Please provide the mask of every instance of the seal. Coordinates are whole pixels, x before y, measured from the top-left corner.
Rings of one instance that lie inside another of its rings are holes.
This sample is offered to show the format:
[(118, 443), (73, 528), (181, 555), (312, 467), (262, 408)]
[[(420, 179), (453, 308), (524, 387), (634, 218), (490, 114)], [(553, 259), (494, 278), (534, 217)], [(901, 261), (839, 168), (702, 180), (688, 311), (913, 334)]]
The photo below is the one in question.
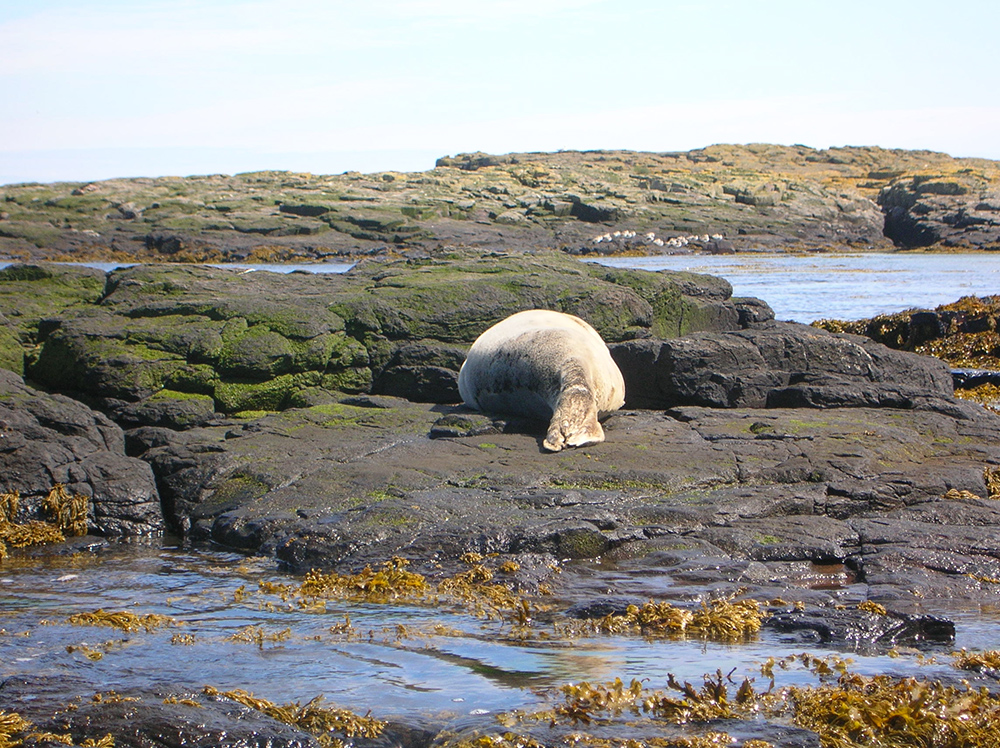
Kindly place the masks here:
[(625, 387), (623, 377), (600, 334), (585, 321), (573, 315), (548, 310), (536, 309), (516, 313), (486, 330), (473, 344), (459, 373), (458, 386), (462, 399), (468, 406), (482, 411), (508, 413), (550, 421), (543, 447), (556, 453), (566, 447), (576, 447), (603, 442), (605, 437), (599, 418), (624, 405)]

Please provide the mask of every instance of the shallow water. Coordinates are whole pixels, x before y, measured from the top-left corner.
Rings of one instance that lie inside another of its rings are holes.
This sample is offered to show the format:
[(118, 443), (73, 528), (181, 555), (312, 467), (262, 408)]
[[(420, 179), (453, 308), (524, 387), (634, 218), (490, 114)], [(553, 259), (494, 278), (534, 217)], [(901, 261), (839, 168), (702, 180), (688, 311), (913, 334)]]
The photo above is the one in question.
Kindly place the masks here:
[(766, 300), (774, 310), (777, 319), (808, 323), (822, 318), (857, 319), (914, 308), (933, 308), (968, 295), (1000, 294), (1000, 254), (858, 253), (854, 254), (786, 254), (690, 255), (647, 257), (605, 258), (593, 261), (609, 266), (653, 270), (676, 270), (710, 274), (725, 278), (732, 284), (735, 296), (750, 296)]
[[(481, 619), (464, 612), (405, 605), (329, 603), (322, 612), (304, 610), (258, 590), (258, 581), (298, 584), (301, 580), (283, 574), (269, 561), (207, 550), (122, 545), (98, 555), (0, 564), (0, 680), (16, 673), (82, 679), (95, 691), (162, 687), (179, 696), (210, 685), (223, 690), (242, 688), (274, 702), (307, 701), (320, 694), (337, 706), (420, 724), (465, 715), (508, 711), (537, 703), (534, 687), (557, 686), (567, 682), (648, 679), (647, 687), (663, 688), (669, 673), (699, 684), (702, 675), (720, 670), (759, 677), (759, 663), (804, 651), (802, 645), (788, 645), (768, 632), (747, 643), (725, 644), (697, 641), (650, 641), (628, 636), (605, 636), (566, 641), (524, 641), (508, 638), (510, 625)], [(938, 664), (921, 663), (916, 652), (905, 651), (898, 657), (852, 655), (856, 672), (956, 676), (946, 648), (937, 650)], [(70, 625), (68, 616), (100, 610), (169, 615), (177, 623), (149, 632), (126, 633), (109, 627)], [(952, 610), (959, 629), (955, 648), (987, 649), (1000, 639), (1000, 614), (994, 611)], [(259, 626), (266, 635), (284, 639), (255, 644), (234, 642), (231, 637), (249, 626)], [(811, 675), (794, 671), (782, 674), (779, 685), (814, 682)], [(358, 635), (351, 640), (332, 630), (348, 617)], [(815, 645), (808, 651), (820, 657), (835, 651)], [(431, 632), (436, 623), (454, 630), (446, 634)], [(176, 636), (193, 635), (193, 644), (178, 643)], [(95, 661), (86, 656), (87, 649), (103, 654)]]

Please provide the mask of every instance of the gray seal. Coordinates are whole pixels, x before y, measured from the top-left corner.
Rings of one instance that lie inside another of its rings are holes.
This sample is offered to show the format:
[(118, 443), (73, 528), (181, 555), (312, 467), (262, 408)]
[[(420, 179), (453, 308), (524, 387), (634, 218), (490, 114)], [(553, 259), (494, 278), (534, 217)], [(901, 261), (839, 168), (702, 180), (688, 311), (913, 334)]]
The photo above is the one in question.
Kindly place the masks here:
[(625, 386), (622, 375), (603, 340), (594, 328), (576, 316), (553, 311), (536, 309), (516, 313), (486, 330), (473, 344), (459, 373), (458, 386), (464, 402), (476, 410), (522, 415), (550, 421), (543, 447), (551, 452), (602, 442), (606, 436), (598, 419), (624, 405)]

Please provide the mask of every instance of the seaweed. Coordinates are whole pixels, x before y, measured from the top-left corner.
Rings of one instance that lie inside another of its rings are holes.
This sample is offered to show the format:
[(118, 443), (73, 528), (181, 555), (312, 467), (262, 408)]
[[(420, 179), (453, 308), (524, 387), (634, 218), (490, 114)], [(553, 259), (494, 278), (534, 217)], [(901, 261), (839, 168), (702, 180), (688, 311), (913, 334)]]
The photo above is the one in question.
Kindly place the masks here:
[(249, 625), (230, 637), (228, 640), (239, 643), (249, 643), (256, 644), (258, 648), (263, 649), (266, 642), (271, 642), (273, 643), (285, 641), (291, 637), (291, 629), (287, 628), (279, 632), (267, 634), (261, 626), (253, 625)]
[(86, 626), (106, 626), (116, 628), (129, 633), (134, 633), (144, 628), (149, 634), (161, 626), (177, 624), (175, 620), (167, 616), (149, 613), (141, 616), (126, 611), (118, 612), (108, 612), (98, 608), (96, 612), (75, 614), (68, 617), (67, 621), (73, 625)]
[[(866, 676), (851, 672), (841, 658), (819, 658), (805, 653), (762, 664), (761, 672), (772, 680), (766, 692), (755, 691), (752, 678), (733, 679), (732, 672), (704, 676), (701, 688), (667, 675), (666, 689), (648, 689), (643, 681), (571, 684), (538, 692), (541, 697), (558, 700), (552, 707), (530, 712), (515, 711), (498, 716), (498, 722), (506, 732), (497, 737), (482, 736), (473, 741), (458, 741), (458, 745), (488, 746), (541, 745), (536, 738), (526, 738), (511, 731), (522, 725), (548, 723), (549, 727), (584, 725), (618, 726), (695, 725), (710, 725), (717, 720), (766, 720), (778, 723), (791, 723), (818, 734), (822, 748), (861, 748), (869, 745), (890, 748), (956, 748), (971, 746), (1000, 747), (1000, 698), (985, 688), (975, 689), (966, 684), (958, 686), (912, 677)], [(786, 669), (797, 662), (820, 680), (816, 686), (791, 686), (775, 689), (773, 671), (775, 664)], [(614, 741), (614, 745), (654, 746), (731, 744), (732, 737), (725, 743), (682, 742), (709, 738), (710, 734), (692, 738), (656, 738), (644, 741)], [(981, 661), (1000, 664), (1000, 653), (992, 652), (979, 655), (964, 653), (956, 665), (976, 669)], [(559, 743), (604, 746), (603, 742), (575, 735), (563, 737)], [(763, 748), (767, 742), (747, 740), (743, 747)]]
[(1000, 672), (1000, 651), (996, 650), (990, 650), (979, 653), (971, 653), (962, 648), (961, 652), (955, 653), (956, 658), (953, 663), (956, 668), (971, 671), (993, 673)]
[(89, 498), (79, 494), (70, 494), (62, 484), (56, 484), (41, 502), (42, 510), (48, 521), (30, 520), (23, 523), (16, 522), (20, 501), (19, 491), (9, 492), (0, 495), (0, 561), (9, 556), (8, 547), (20, 549), (38, 545), (62, 542), (69, 536), (81, 536), (87, 533), (87, 516), (89, 509)]
[(335, 732), (343, 734), (348, 738), (360, 737), (373, 739), (381, 735), (387, 723), (373, 718), (368, 714), (362, 717), (348, 710), (321, 706), (325, 698), (321, 695), (316, 697), (303, 706), (297, 702), (281, 705), (256, 697), (252, 693), (239, 689), (221, 692), (212, 686), (205, 686), (203, 691), (206, 695), (217, 698), (221, 696), (256, 710), (276, 720), (302, 729), (315, 736), (320, 744), (326, 748), (337, 748), (346, 744), (331, 734)]
[(974, 689), (967, 685), (960, 687), (908, 677), (896, 678), (886, 675), (866, 676), (846, 672), (835, 683), (806, 688), (793, 687), (785, 690), (781, 699), (792, 713), (794, 724), (820, 734), (822, 748), (856, 748), (860, 746), (932, 746), (936, 748), (960, 748), (971, 746), (994, 748), (1000, 745), (1000, 701), (986, 689)]
[(680, 638), (687, 637), (721, 641), (741, 641), (754, 635), (760, 630), (763, 620), (767, 614), (762, 610), (758, 601), (750, 599), (719, 598), (708, 602), (703, 601), (698, 609), (692, 610), (676, 607), (665, 601), (657, 602), (650, 601), (641, 606), (629, 605), (624, 614), (613, 613), (598, 619), (568, 622), (557, 626), (557, 631), (567, 636), (595, 634), (640, 634), (649, 638)]

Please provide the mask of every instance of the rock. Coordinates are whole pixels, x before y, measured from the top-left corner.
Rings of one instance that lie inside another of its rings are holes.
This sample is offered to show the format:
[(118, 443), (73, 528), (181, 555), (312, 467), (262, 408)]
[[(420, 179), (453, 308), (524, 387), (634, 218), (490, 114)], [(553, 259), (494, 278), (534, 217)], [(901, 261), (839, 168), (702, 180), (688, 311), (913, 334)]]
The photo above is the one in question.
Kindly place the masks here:
[(982, 194), (981, 185), (973, 182), (963, 175), (939, 176), (918, 175), (898, 178), (879, 192), (878, 201), (885, 213), (885, 235), (899, 247), (920, 247), (938, 245), (976, 249), (996, 247), (1000, 242), (1000, 206), (997, 193)]
[(160, 426), (175, 429), (185, 429), (205, 425), (213, 420), (216, 416), (213, 399), (206, 395), (202, 395), (161, 390), (141, 402), (127, 404), (113, 412), (113, 417), (118, 424), (127, 429), (142, 426)]
[(504, 154), (471, 153), (441, 158), (433, 169), (415, 173), (317, 175), (274, 171), (200, 177), (109, 180), (85, 187), (71, 184), (6, 186), (0, 254), (9, 259), (95, 256), (110, 247), (119, 261), (156, 262), (166, 257), (183, 262), (300, 261), (366, 257), (385, 250), (441, 252), (459, 246), (501, 251), (533, 252), (555, 247), (574, 253), (660, 252), (654, 242), (593, 242), (596, 237), (624, 230), (670, 237), (697, 236), (702, 251), (719, 252), (770, 249), (890, 248), (893, 244), (997, 248), (1000, 171), (995, 160), (954, 158), (938, 153), (857, 147), (817, 150), (803, 146), (713, 145), (682, 153), (606, 151)]
[(869, 651), (898, 646), (925, 646), (929, 644), (948, 645), (955, 641), (955, 624), (951, 621), (934, 615), (915, 615), (875, 609), (841, 608), (794, 610), (774, 614), (764, 620), (763, 627), (780, 633), (783, 640), (805, 645), (817, 643), (835, 645)]
[(0, 371), (0, 472), (3, 492), (19, 492), (23, 515), (30, 517), (39, 515), (41, 501), (56, 484), (62, 484), (72, 494), (83, 494), (91, 500), (91, 511), (87, 522), (92, 531), (110, 537), (148, 535), (163, 530), (163, 522), (157, 490), (149, 464), (125, 455), (123, 431), (106, 417), (67, 397), (40, 392), (29, 387), (14, 373)]
[[(707, 276), (600, 269), (551, 252), (530, 256), (508, 256), (456, 251), (445, 257), (365, 260), (345, 275), (252, 273), (188, 266), (140, 266), (112, 272), (100, 304), (83, 304), (38, 326), (40, 346), (29, 367), (29, 376), (50, 387), (94, 398), (120, 414), (126, 427), (172, 423), (180, 428), (208, 422), (208, 397), (220, 413), (282, 409), (303, 400), (299, 393), (318, 391), (385, 394), (432, 402), (457, 402), (455, 380), (467, 346), (486, 328), (518, 309), (552, 308), (582, 316), (596, 326), (609, 341), (647, 335), (672, 336), (699, 329), (732, 329), (738, 327), (748, 302), (730, 302), (730, 284)], [(22, 281), (24, 293), (34, 288)], [(15, 368), (18, 351), (11, 351)]]
[[(542, 453), (543, 424), (499, 422), (461, 408), (382, 398), (376, 408), (365, 402), (326, 404), (274, 414), (237, 429), (220, 427), (185, 432), (182, 443), (161, 440), (156, 432), (143, 432), (172, 526), (232, 548), (275, 555), (292, 569), (364, 567), (401, 554), (429, 572), (469, 551), (503, 554), (511, 558), (619, 558), (617, 570), (632, 569), (629, 595), (647, 599), (656, 593), (645, 580), (673, 580), (732, 589), (743, 584), (762, 598), (804, 594), (804, 579), (830, 579), (828, 591), (808, 598), (828, 603), (858, 587), (862, 599), (905, 600), (961, 595), (1000, 600), (1000, 592), (986, 580), (1000, 577), (1000, 567), (989, 551), (1000, 516), (987, 486), (983, 466), (1000, 464), (1000, 419), (976, 408), (950, 415), (941, 409), (829, 408), (823, 410), (679, 407), (666, 411), (633, 410), (617, 413), (605, 422), (607, 441), (599, 447), (554, 456)], [(583, 588), (567, 570), (559, 583), (577, 597)]]
[(40, 264), (11, 265), (0, 270), (0, 335), (0, 367), (23, 375), (26, 349), (36, 344), (43, 334), (43, 320), (53, 317), (78, 304), (93, 304), (99, 300), (105, 289), (106, 274), (97, 269), (44, 263)]
[[(185, 690), (179, 685), (175, 691), (164, 687), (156, 689), (129, 689), (119, 694), (122, 698), (92, 699), (94, 688), (88, 681), (65, 678), (9, 678), (0, 685), (0, 701), (8, 711), (16, 712), (33, 723), (36, 729), (72, 735), (75, 746), (99, 741), (109, 734), (113, 735), (116, 745), (155, 745), (176, 748), (192, 745), (268, 746), (272, 748), (318, 748), (322, 744), (316, 737), (221, 695), (213, 696)], [(76, 698), (81, 702), (73, 709), (65, 709), (65, 705)], [(368, 741), (361, 740), (358, 745), (367, 745)]]
[(610, 346), (614, 358), (625, 378), (627, 407), (660, 408), (689, 404), (713, 407), (828, 407), (861, 406), (912, 408), (930, 398), (950, 398), (953, 390), (950, 372), (943, 363), (933, 358), (898, 352), (856, 336), (836, 335), (808, 326), (789, 323), (768, 322), (750, 329), (718, 334), (694, 334), (675, 340), (636, 340)]

